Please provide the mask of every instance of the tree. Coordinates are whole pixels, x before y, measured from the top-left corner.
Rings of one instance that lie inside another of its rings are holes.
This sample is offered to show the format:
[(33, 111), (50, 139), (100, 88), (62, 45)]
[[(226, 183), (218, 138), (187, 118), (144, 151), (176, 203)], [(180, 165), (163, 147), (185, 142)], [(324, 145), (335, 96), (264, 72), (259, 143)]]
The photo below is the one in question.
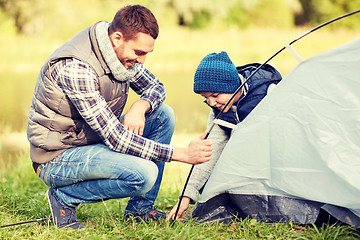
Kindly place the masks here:
[(187, 26), (193, 28), (201, 28), (205, 27), (211, 23), (222, 18), (226, 15), (229, 8), (235, 0), (230, 0), (226, 1), (220, 0), (212, 0), (210, 4), (208, 0), (195, 0), (197, 1), (189, 0), (168, 0), (168, 3), (175, 12), (178, 20), (178, 24), (182, 26)]
[[(336, 0), (299, 0), (302, 7), (302, 17), (305, 23), (310, 23), (311, 25), (315, 25), (320, 24), (331, 19), (347, 13), (353, 11), (360, 10), (360, 1)], [(342, 21), (336, 24), (340, 25), (338, 26), (343, 26), (347, 27), (352, 28), (358, 27), (358, 25), (360, 18), (360, 13), (350, 18), (352, 19), (348, 21)]]
[(294, 26), (294, 19), (291, 7), (288, 4), (289, 0), (254, 0), (250, 1), (246, 0), (230, 0), (226, 1), (218, 0), (212, 0), (210, 3), (209, 0), (169, 0), (169, 4), (176, 13), (178, 17), (178, 25), (200, 28), (205, 27), (210, 24), (213, 23), (225, 25), (234, 25), (240, 28), (244, 28), (248, 26), (265, 26), (288, 28)]
[(42, 19), (41, 18), (42, 8), (39, 0), (0, 0), (0, 9), (4, 11), (9, 14), (9, 15), (14, 21), (15, 26), (19, 34), (24, 34), (41, 32)]

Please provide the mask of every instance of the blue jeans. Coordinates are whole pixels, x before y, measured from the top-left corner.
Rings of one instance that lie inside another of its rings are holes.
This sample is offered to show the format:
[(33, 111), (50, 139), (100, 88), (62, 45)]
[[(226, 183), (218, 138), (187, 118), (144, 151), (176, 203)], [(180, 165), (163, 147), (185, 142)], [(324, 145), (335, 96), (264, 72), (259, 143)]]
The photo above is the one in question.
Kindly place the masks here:
[[(130, 197), (124, 213), (143, 213), (153, 206), (159, 191), (165, 164), (164, 162), (154, 162), (131, 155), (119, 153), (111, 150), (103, 143), (96, 144), (72, 148), (67, 150), (49, 162), (40, 165), (40, 177), (43, 182), (51, 187), (58, 201), (70, 207), (75, 207), (82, 203), (93, 203), (105, 200)], [(169, 144), (171, 140), (175, 125), (174, 111), (168, 106), (162, 103), (157, 110), (145, 116), (146, 120), (143, 137), (162, 143)]]

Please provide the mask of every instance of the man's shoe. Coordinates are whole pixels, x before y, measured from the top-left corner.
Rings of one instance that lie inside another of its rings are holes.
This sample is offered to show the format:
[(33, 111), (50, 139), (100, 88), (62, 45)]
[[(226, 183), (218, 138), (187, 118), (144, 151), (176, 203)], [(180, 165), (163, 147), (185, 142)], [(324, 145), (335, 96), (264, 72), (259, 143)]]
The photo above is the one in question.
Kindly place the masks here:
[(54, 223), (57, 227), (62, 228), (67, 228), (80, 229), (84, 228), (84, 226), (78, 222), (76, 215), (76, 208), (66, 206), (60, 203), (55, 197), (51, 188), (50, 188), (47, 193), (48, 200), (50, 207)]
[(125, 212), (125, 219), (128, 220), (132, 218), (137, 222), (143, 222), (143, 221), (147, 222), (152, 221), (156, 221), (162, 219), (166, 219), (166, 213), (156, 209), (156, 207), (152, 206), (145, 212), (138, 213), (136, 212)]

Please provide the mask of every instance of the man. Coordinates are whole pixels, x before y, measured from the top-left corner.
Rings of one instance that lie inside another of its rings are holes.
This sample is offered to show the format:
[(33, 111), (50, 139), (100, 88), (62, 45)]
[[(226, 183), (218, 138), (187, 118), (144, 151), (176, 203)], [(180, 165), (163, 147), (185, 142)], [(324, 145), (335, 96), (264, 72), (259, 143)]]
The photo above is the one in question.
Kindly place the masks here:
[[(91, 203), (111, 199), (130, 197), (124, 213), (126, 217), (133, 216), (139, 221), (165, 218), (166, 214), (153, 207), (160, 185), (165, 162), (176, 161), (193, 164), (209, 161), (211, 156), (211, 141), (204, 139), (205, 135), (195, 139), (185, 148), (174, 147), (169, 145), (174, 129), (174, 114), (171, 108), (162, 103), (165, 98), (165, 90), (162, 83), (143, 66), (147, 54), (153, 51), (155, 40), (158, 35), (158, 24), (150, 10), (140, 5), (125, 6), (117, 12), (112, 22), (99, 22), (77, 34), (73, 39), (63, 45), (52, 54), (42, 68), (38, 77), (30, 110), (27, 133), (30, 144), (30, 154), (35, 172), (45, 184), (49, 185), (48, 198), (50, 207), (55, 225), (59, 227), (83, 228), (76, 218), (76, 207), (82, 203)], [(126, 114), (121, 115), (127, 98), (129, 87), (142, 97), (133, 103)]]

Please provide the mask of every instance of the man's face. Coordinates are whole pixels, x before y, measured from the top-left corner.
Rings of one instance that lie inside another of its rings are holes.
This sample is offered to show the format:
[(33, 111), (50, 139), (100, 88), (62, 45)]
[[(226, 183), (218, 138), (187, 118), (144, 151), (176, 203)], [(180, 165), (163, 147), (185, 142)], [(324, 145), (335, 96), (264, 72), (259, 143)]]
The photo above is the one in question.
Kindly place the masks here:
[[(220, 111), (224, 108), (226, 104), (232, 96), (234, 94), (228, 93), (218, 93), (206, 92), (202, 92), (199, 94), (205, 98), (207, 103), (212, 107), (214, 107), (220, 110)], [(240, 90), (224, 110), (223, 112), (226, 113), (230, 109), (234, 102), (238, 100), (241, 94), (241, 92)]]
[(132, 39), (125, 40), (121, 32), (114, 32), (110, 37), (114, 50), (119, 60), (123, 65), (127, 69), (134, 65), (132, 64), (139, 63), (144, 64), (146, 57), (147, 53), (152, 52), (154, 49), (155, 39), (151, 35), (140, 32), (135, 35)]

